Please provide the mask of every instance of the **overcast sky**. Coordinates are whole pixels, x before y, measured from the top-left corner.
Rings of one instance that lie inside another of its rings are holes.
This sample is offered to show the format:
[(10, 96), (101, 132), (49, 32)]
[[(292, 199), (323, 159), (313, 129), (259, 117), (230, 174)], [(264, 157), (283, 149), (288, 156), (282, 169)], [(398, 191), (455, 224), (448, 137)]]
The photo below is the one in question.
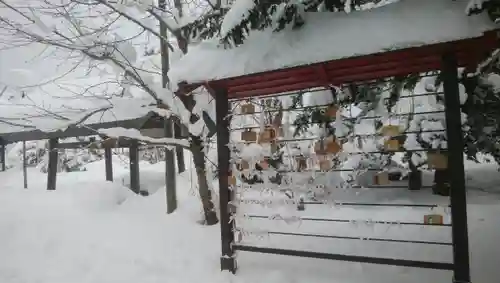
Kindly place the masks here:
[[(18, 87), (36, 84), (50, 79), (69, 66), (58, 67), (62, 61), (52, 54), (53, 50), (46, 50), (45, 46), (38, 44), (32, 44), (22, 47), (10, 47), (9, 44), (13, 44), (16, 39), (11, 36), (6, 35), (5, 32), (0, 32), (0, 84), (9, 86), (11, 90)], [(0, 16), (7, 18), (11, 18), (14, 12), (7, 8), (0, 7)]]

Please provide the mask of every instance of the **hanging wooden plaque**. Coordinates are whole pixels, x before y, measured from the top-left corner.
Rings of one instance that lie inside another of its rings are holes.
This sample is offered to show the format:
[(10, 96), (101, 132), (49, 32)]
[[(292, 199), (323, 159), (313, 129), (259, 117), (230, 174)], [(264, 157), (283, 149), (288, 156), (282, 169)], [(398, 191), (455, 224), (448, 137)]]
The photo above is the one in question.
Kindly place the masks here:
[(284, 137), (284, 131), (283, 126), (279, 126), (276, 130), (277, 130), (277, 136), (280, 137)]
[(330, 106), (326, 109), (325, 116), (332, 118), (335, 118), (337, 114), (338, 108), (337, 106), (333, 105)]
[(316, 154), (321, 155), (332, 154), (336, 154), (342, 150), (342, 145), (335, 139), (331, 137), (326, 139), (317, 141), (315, 144), (314, 149)]
[(336, 154), (340, 152), (342, 149), (342, 145), (335, 139), (328, 139), (327, 142), (327, 152), (332, 154)]
[(388, 185), (390, 184), (389, 175), (387, 172), (379, 172), (374, 176), (374, 180), (373, 181), (375, 185)]
[(299, 156), (295, 158), (296, 162), (296, 170), (299, 171), (306, 170), (308, 166), (307, 165), (307, 158), (303, 156)]
[(328, 170), (332, 169), (331, 160), (330, 160), (326, 158), (321, 158), (319, 161), (320, 170), (323, 171), (330, 171)]
[(244, 160), (243, 160), (237, 164), (237, 168), (239, 171), (246, 170), (250, 168), (250, 165), (248, 161)]
[(382, 127), (381, 131), (382, 135), (388, 137), (392, 137), (397, 136), (401, 134), (399, 126), (395, 125), (386, 125)]
[(241, 114), (254, 114), (255, 112), (255, 106), (251, 103), (247, 103), (242, 105), (241, 106), (240, 108)]
[(323, 155), (327, 153), (326, 148), (325, 142), (322, 140), (318, 140), (320, 141), (316, 141), (314, 146), (314, 150), (317, 155)]
[(235, 186), (236, 184), (236, 177), (232, 175), (230, 175), (229, 177), (228, 175), (228, 180), (229, 186)]
[(101, 146), (105, 148), (107, 147), (114, 148), (117, 146), (117, 138), (107, 138), (101, 141)]
[(424, 224), (431, 225), (441, 225), (444, 223), (443, 216), (438, 214), (430, 214), (428, 215), (424, 215)]
[(244, 141), (249, 142), (253, 142), (257, 141), (257, 133), (249, 129), (245, 130), (241, 133), (241, 139)]
[(401, 146), (398, 140), (396, 139), (389, 139), (384, 142), (384, 148), (388, 151), (399, 151), (401, 148)]
[(262, 169), (265, 170), (269, 169), (269, 162), (268, 164), (267, 160), (262, 160), (259, 164)]
[(269, 126), (265, 126), (267, 127), (259, 134), (259, 143), (269, 143), (275, 140), (276, 138), (276, 131), (273, 127)]
[(427, 155), (427, 163), (429, 168), (432, 169), (447, 169), (448, 167), (448, 160), (447, 155), (440, 153), (436, 153), (428, 152)]

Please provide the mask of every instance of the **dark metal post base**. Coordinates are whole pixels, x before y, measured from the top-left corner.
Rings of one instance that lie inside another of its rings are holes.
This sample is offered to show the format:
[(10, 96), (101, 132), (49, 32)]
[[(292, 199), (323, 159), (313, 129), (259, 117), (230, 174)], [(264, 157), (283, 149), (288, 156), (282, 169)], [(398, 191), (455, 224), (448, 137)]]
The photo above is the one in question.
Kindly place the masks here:
[(232, 257), (224, 257), (224, 256), (220, 258), (221, 266), (221, 271), (229, 271), (234, 274), (235, 274), (237, 267), (236, 260)]

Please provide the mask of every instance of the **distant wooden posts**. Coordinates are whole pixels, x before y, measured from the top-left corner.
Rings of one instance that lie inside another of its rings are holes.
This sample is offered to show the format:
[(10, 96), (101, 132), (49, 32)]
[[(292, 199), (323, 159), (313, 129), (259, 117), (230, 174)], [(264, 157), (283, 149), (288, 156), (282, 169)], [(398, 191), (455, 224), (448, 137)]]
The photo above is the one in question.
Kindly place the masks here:
[(106, 181), (113, 181), (113, 175), (112, 156), (112, 150), (110, 147), (106, 147), (104, 150), (105, 164), (106, 177)]
[(137, 194), (141, 193), (140, 192), (139, 161), (139, 156), (138, 143), (135, 139), (130, 142), (129, 151), (130, 173), (130, 189)]
[(24, 188), (27, 189), (28, 187), (27, 170), (27, 164), (26, 147), (26, 141), (23, 141), (22, 145), (23, 147), (23, 157), (22, 161), (23, 169), (23, 178)]
[[(139, 162), (139, 142), (136, 140), (129, 140), (120, 139), (116, 140), (111, 140), (114, 142), (103, 142), (102, 146), (104, 150), (105, 168), (105, 173), (106, 181), (113, 181), (114, 179), (112, 159), (112, 148), (129, 148), (130, 174), (130, 189), (134, 192), (138, 194), (142, 194), (146, 193), (140, 190)], [(63, 143), (57, 144), (57, 147), (61, 149), (80, 149), (87, 146), (91, 143), (96, 141), (91, 139), (90, 141), (84, 141)]]
[[(165, 154), (165, 173), (166, 195), (167, 209), (167, 213), (173, 213), (177, 208), (176, 185), (176, 179), (175, 160), (174, 149), (170, 150), (166, 147)], [(164, 129), (165, 137), (173, 137), (173, 122), (170, 118), (165, 120)]]
[(1, 144), (0, 147), (0, 159), (1, 163), (0, 167), (1, 171), (5, 171), (6, 169), (6, 153), (5, 155), (6, 148), (5, 150), (6, 145), (5, 144)]
[(48, 167), (47, 190), (55, 190), (56, 188), (57, 169), (58, 165), (58, 146), (59, 142), (57, 138), (51, 138), (53, 139), (49, 139), (49, 154)]

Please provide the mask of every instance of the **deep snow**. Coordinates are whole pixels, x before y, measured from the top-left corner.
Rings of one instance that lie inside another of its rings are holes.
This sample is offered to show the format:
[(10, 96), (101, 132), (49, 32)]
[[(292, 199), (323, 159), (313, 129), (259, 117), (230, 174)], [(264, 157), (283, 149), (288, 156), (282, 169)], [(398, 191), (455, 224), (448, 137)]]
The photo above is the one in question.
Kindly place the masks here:
[[(184, 283), (204, 282), (211, 283), (297, 283), (301, 282), (314, 283), (332, 282), (349, 283), (451, 282), (451, 272), (381, 266), (244, 253), (238, 255), (239, 270), (236, 276), (219, 272), (219, 226), (203, 227), (195, 222), (201, 218), (201, 210), (192, 185), (194, 178), (189, 171), (179, 177), (179, 210), (170, 216), (165, 214), (165, 196), (163, 186), (163, 164), (150, 165), (141, 163), (141, 183), (155, 194), (146, 198), (133, 195), (122, 185), (127, 183), (126, 160), (115, 160), (115, 183), (104, 182), (103, 161), (89, 164), (86, 172), (58, 174), (58, 190), (50, 193), (44, 190), (46, 176), (34, 170), (29, 170), (29, 190), (22, 189), (22, 170), (14, 168), (0, 174), (3, 185), (0, 192), (0, 283), (62, 283), (161, 282)], [(469, 193), (469, 218), (473, 283), (496, 283), (500, 274), (496, 264), (500, 258), (500, 248), (496, 240), (500, 238), (500, 179), (495, 167), (491, 165), (477, 165), (467, 162)], [(440, 249), (431, 249), (416, 245), (393, 245), (358, 241), (282, 238), (254, 242), (260, 245), (292, 245), (303, 248), (346, 252), (356, 254), (396, 254), (436, 260), (449, 260), (451, 252)], [(375, 229), (364, 224), (328, 225), (311, 225), (304, 222), (301, 226), (302, 231), (344, 234), (393, 236), (444, 240), (449, 240), (449, 233), (399, 227)], [(355, 209), (344, 207), (331, 208), (321, 211), (307, 206), (303, 214), (310, 216), (316, 213), (329, 213), (328, 217), (365, 219), (390, 218), (419, 220), (424, 211), (412, 209)], [(399, 193), (382, 192), (383, 199), (388, 202), (415, 201), (445, 201), (429, 196), (429, 192), (411, 194), (399, 191)], [(376, 192), (370, 191), (357, 196), (361, 202), (380, 195)], [(293, 224), (276, 223), (271, 225), (273, 230), (283, 229), (294, 230)]]

